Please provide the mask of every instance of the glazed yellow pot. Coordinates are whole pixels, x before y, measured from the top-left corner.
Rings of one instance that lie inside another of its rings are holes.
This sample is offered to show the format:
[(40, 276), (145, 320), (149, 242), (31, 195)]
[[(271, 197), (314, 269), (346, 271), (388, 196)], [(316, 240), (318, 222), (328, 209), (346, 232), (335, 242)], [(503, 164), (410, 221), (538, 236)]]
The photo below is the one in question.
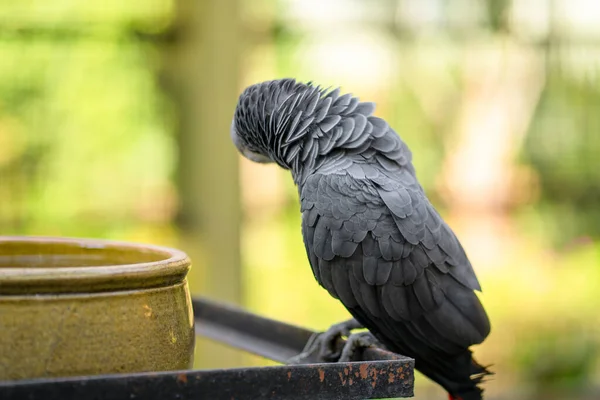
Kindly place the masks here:
[(68, 239), (33, 237), (0, 237), (0, 380), (13, 380), (31, 378), (186, 369), (192, 366), (195, 335), (191, 302), (186, 276), (191, 262), (184, 252), (162, 247), (87, 239)]

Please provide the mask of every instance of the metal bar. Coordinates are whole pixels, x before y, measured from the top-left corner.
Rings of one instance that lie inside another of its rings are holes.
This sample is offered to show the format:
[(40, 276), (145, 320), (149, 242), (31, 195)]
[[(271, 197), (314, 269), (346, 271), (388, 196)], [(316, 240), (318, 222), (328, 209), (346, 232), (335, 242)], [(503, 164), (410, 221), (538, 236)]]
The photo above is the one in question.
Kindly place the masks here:
[(403, 397), (411, 397), (413, 393), (412, 376), (412, 367), (403, 361), (375, 361), (366, 363), (306, 365), (220, 370), (190, 371), (120, 375), (110, 375), (94, 377), (8, 382), (0, 382), (0, 398), (4, 400), (67, 400), (71, 399), (102, 400), (129, 399), (160, 400), (176, 399), (180, 400), (213, 399), (241, 400), (278, 399), (302, 400), (315, 399), (361, 399)]
[[(315, 332), (299, 327), (253, 314), (234, 306), (215, 302), (204, 298), (196, 297), (193, 301), (194, 312), (196, 323), (196, 333), (200, 335), (211, 339), (282, 363), (301, 352), (308, 340)], [(368, 348), (357, 351), (357, 356), (359, 360), (369, 361), (374, 360), (400, 360), (414, 362), (411, 358), (406, 357), (378, 348)], [(337, 342), (338, 350), (342, 348), (345, 342), (342, 338)], [(306, 362), (317, 362), (316, 359), (307, 358)]]

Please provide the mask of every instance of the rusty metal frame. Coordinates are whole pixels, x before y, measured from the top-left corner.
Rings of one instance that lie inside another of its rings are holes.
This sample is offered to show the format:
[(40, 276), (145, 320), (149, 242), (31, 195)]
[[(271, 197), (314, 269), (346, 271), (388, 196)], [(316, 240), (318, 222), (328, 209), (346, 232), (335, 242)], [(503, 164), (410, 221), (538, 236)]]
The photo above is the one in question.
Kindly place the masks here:
[[(224, 399), (231, 400), (288, 399), (301, 400), (316, 399), (342, 399), (353, 400), (377, 398), (412, 397), (414, 380), (414, 360), (375, 348), (367, 348), (357, 354), (362, 361), (343, 363), (323, 363), (230, 369), (158, 372), (49, 379), (42, 379), (0, 382), (0, 400), (60, 400), (81, 399), (100, 400), (133, 399), (155, 400), (164, 399)], [(307, 340), (314, 332), (253, 314), (232, 306), (224, 305), (200, 298), (194, 298), (193, 303), (198, 334), (271, 359), (282, 362), (301, 352)], [(341, 339), (336, 345), (344, 346)]]

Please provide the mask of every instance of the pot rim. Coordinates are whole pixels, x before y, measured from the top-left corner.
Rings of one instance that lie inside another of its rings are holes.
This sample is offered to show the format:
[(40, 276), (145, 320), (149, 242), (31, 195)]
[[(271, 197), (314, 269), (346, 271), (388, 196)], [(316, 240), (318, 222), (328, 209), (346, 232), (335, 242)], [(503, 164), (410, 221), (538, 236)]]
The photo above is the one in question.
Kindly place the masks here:
[(88, 293), (114, 291), (122, 291), (171, 286), (184, 281), (191, 266), (191, 261), (185, 252), (173, 248), (148, 244), (100, 239), (86, 238), (39, 236), (0, 236), (0, 247), (6, 243), (19, 243), (35, 245), (36, 248), (55, 244), (92, 251), (106, 249), (134, 251), (143, 254), (163, 255), (164, 259), (134, 263), (91, 266), (29, 267), (0, 267), (0, 295), (17, 295), (75, 293)]

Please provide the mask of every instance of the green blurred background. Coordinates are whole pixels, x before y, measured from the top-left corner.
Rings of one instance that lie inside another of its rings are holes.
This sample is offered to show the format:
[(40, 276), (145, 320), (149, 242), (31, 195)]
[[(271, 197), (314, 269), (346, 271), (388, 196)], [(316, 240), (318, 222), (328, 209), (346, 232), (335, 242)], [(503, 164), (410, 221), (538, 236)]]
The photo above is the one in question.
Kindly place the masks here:
[[(193, 292), (236, 303), (267, 316), (320, 330), (348, 316), (344, 309), (313, 281), (302, 246), (297, 195), (288, 174), (272, 166), (254, 165), (239, 158), (229, 138), (229, 127), (237, 96), (247, 84), (286, 76), (337, 87), (378, 104), (376, 114), (388, 120), (413, 150), (418, 175), (429, 196), (460, 237), (471, 258), (484, 288), (481, 298), (492, 320), (492, 335), (474, 351), (481, 364), (492, 364), (497, 374), (486, 385), (489, 399), (600, 399), (600, 3), (595, 0), (176, 0), (82, 1), (0, 0), (0, 233), (95, 237), (154, 243), (182, 248), (195, 260), (190, 279)], [(209, 368), (268, 364), (264, 361), (200, 340), (196, 366)], [(441, 390), (421, 377), (417, 378), (416, 399), (445, 398)]]

